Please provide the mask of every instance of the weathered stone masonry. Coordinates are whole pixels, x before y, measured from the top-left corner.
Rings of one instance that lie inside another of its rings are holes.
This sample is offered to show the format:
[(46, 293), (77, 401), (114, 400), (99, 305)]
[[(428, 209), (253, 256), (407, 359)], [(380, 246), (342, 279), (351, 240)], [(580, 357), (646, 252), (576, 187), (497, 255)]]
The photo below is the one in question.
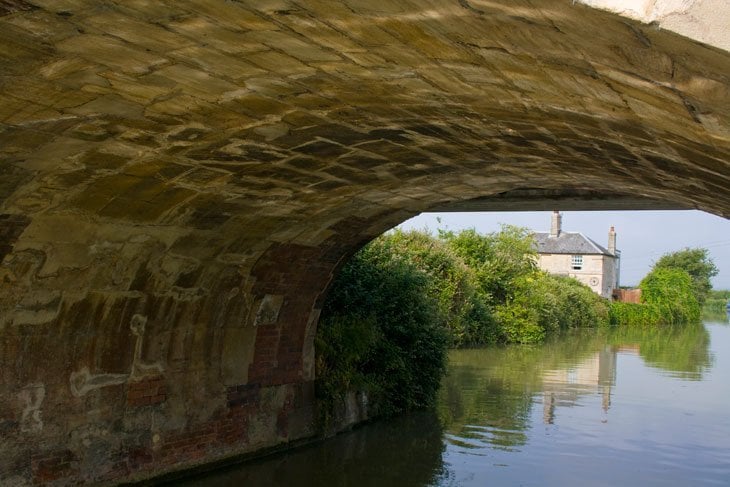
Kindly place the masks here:
[(0, 3), (0, 451), (0, 481), (3, 485), (105, 483), (141, 479), (314, 435), (314, 337), (321, 304), (332, 275), (348, 256), (370, 239), (420, 211), (526, 194), (587, 195), (599, 202), (665, 202), (730, 217), (730, 53), (611, 14), (560, 0), (162, 1), (9, 0)]

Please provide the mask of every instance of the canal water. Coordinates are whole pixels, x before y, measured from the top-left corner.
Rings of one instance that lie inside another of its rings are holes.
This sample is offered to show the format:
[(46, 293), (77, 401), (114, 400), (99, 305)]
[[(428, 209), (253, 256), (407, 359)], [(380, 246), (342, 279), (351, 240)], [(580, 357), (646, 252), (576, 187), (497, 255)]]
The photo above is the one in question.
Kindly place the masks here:
[(513, 346), (451, 351), (448, 377), (444, 379), (437, 410), (372, 424), (312, 446), (191, 479), (186, 485), (225, 486), (341, 486), (345, 487), (430, 486), (667, 486), (730, 485), (730, 325), (707, 322), (699, 326), (639, 330), (587, 331), (563, 336), (539, 346)]

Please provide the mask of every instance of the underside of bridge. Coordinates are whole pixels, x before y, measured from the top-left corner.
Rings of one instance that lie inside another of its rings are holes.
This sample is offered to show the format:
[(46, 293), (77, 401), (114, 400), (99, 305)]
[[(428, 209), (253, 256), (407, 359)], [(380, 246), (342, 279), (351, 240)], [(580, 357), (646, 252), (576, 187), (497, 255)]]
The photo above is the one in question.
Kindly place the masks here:
[(695, 208), (730, 217), (730, 53), (688, 38), (566, 0), (141, 1), (0, 0), (0, 444), (0, 484), (9, 485), (141, 479), (313, 435), (313, 338), (325, 289), (338, 266), (362, 244), (425, 209)]

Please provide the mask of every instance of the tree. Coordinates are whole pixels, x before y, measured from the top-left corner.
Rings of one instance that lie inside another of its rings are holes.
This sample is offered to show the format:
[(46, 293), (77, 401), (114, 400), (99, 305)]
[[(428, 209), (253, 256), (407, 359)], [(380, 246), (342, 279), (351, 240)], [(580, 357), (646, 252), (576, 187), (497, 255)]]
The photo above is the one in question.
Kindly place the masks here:
[(655, 310), (661, 324), (685, 324), (697, 322), (700, 317), (700, 307), (695, 295), (691, 276), (683, 269), (672, 267), (656, 268), (649, 272), (639, 284), (642, 291), (642, 302)]
[(663, 255), (654, 265), (652, 270), (672, 268), (684, 270), (689, 274), (692, 280), (692, 285), (695, 296), (700, 306), (704, 303), (712, 287), (710, 279), (718, 274), (718, 270), (711, 258), (709, 257), (707, 249), (701, 248), (685, 248), (683, 250)]

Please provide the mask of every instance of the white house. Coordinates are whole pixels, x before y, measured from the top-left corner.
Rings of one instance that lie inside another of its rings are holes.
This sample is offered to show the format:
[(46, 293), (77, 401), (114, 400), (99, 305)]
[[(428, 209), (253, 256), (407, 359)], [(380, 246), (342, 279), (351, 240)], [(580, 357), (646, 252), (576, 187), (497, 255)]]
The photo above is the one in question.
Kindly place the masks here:
[(591, 239), (578, 232), (562, 232), (562, 216), (557, 210), (552, 213), (552, 222), (550, 232), (538, 232), (534, 234), (537, 245), (538, 257), (538, 267), (552, 274), (561, 275), (572, 277), (591, 288), (595, 292), (603, 297), (610, 298), (613, 292), (619, 285), (620, 253), (616, 248), (616, 235), (614, 227), (610, 228), (608, 235), (608, 247), (604, 248)]

